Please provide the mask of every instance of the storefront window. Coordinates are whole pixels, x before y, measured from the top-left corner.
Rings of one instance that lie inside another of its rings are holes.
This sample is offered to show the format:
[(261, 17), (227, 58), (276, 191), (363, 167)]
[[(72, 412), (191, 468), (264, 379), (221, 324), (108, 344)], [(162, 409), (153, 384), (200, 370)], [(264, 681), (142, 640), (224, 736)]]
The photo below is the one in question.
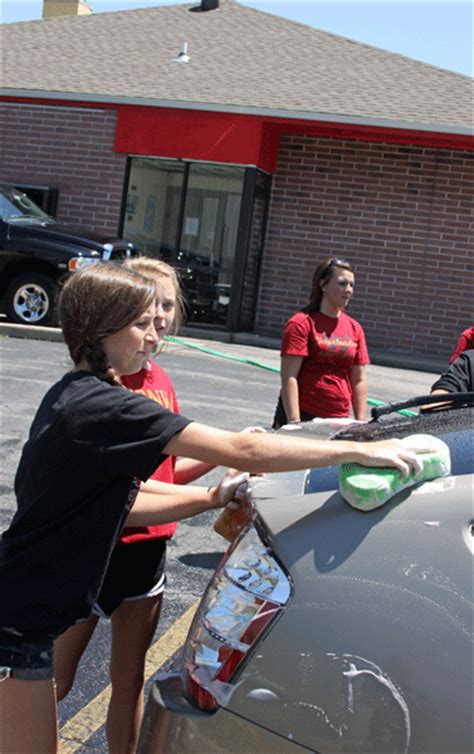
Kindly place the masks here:
[[(207, 163), (186, 163), (181, 161), (156, 158), (132, 157), (129, 163), (129, 177), (124, 209), (122, 235), (137, 244), (144, 255), (163, 259), (173, 265), (178, 271), (187, 303), (186, 322), (224, 327), (229, 324), (229, 306), (231, 298), (231, 289), (243, 284), (247, 257), (247, 249), (253, 212), (244, 208), (253, 205), (253, 197), (248, 197), (243, 205), (244, 186), (251, 186), (250, 194), (254, 192), (253, 183), (248, 181), (248, 175), (256, 169)], [(257, 285), (255, 274), (256, 266), (252, 263), (252, 287)], [(236, 265), (236, 258), (241, 259), (241, 263)], [(241, 298), (239, 291), (236, 300)]]
[(143, 254), (173, 262), (177, 233), (177, 227), (184, 172), (184, 164), (176, 160), (161, 160), (150, 158), (132, 158), (130, 169), (123, 228), (123, 235), (138, 245)]

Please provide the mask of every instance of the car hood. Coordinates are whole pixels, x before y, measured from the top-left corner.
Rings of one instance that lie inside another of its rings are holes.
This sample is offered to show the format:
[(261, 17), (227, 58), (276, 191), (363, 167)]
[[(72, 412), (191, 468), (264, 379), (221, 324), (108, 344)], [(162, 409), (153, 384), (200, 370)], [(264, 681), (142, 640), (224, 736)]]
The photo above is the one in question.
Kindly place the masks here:
[(26, 223), (9, 223), (9, 238), (16, 241), (29, 240), (41, 243), (45, 242), (77, 247), (82, 247), (85, 249), (102, 251), (104, 243), (112, 243), (118, 248), (126, 248), (130, 245), (125, 241), (112, 237), (104, 232), (95, 232), (61, 224), (53, 220)]

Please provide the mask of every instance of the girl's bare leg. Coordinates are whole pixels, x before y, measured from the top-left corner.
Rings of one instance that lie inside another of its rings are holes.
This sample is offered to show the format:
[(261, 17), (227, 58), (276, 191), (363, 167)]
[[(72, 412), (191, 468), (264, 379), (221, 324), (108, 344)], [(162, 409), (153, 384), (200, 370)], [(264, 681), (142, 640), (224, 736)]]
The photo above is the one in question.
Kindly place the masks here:
[(89, 642), (98, 621), (98, 617), (92, 614), (87, 620), (73, 626), (68, 629), (55, 640), (54, 645), (54, 675), (56, 683), (56, 692), (58, 701), (61, 701), (69, 692), (73, 684), (79, 662)]
[(25, 681), (12, 678), (0, 682), (0, 754), (57, 754), (58, 748), (57, 709), (54, 682), (50, 680)]
[(144, 705), (143, 693), (145, 660), (147, 651), (153, 638), (159, 618), (162, 601), (162, 594), (157, 597), (134, 601), (123, 602), (112, 615), (112, 649), (110, 669), (112, 688), (112, 694), (107, 717), (107, 737), (110, 754), (134, 754), (137, 746)]

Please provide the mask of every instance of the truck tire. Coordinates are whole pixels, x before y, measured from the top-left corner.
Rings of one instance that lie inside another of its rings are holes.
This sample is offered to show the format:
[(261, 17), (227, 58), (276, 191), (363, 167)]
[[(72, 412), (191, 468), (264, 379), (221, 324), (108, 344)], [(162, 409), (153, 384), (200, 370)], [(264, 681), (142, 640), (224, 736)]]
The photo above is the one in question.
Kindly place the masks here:
[(56, 321), (55, 310), (55, 304), (57, 292), (57, 286), (54, 278), (42, 273), (23, 273), (12, 280), (8, 286), (5, 295), (5, 310), (8, 320), (19, 324), (40, 325), (46, 326), (54, 325)]

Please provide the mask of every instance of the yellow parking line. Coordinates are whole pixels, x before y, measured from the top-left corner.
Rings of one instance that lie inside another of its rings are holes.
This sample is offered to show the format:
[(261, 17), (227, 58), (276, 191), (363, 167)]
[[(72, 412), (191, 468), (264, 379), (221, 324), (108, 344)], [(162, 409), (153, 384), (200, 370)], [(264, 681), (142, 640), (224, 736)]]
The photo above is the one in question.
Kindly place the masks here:
[[(110, 684), (65, 724), (60, 730), (61, 754), (74, 754), (105, 723), (108, 705), (111, 693)], [(199, 601), (198, 599), (168, 630), (164, 635), (151, 646), (148, 652), (145, 670), (145, 676), (147, 680), (177, 651), (184, 642)]]

